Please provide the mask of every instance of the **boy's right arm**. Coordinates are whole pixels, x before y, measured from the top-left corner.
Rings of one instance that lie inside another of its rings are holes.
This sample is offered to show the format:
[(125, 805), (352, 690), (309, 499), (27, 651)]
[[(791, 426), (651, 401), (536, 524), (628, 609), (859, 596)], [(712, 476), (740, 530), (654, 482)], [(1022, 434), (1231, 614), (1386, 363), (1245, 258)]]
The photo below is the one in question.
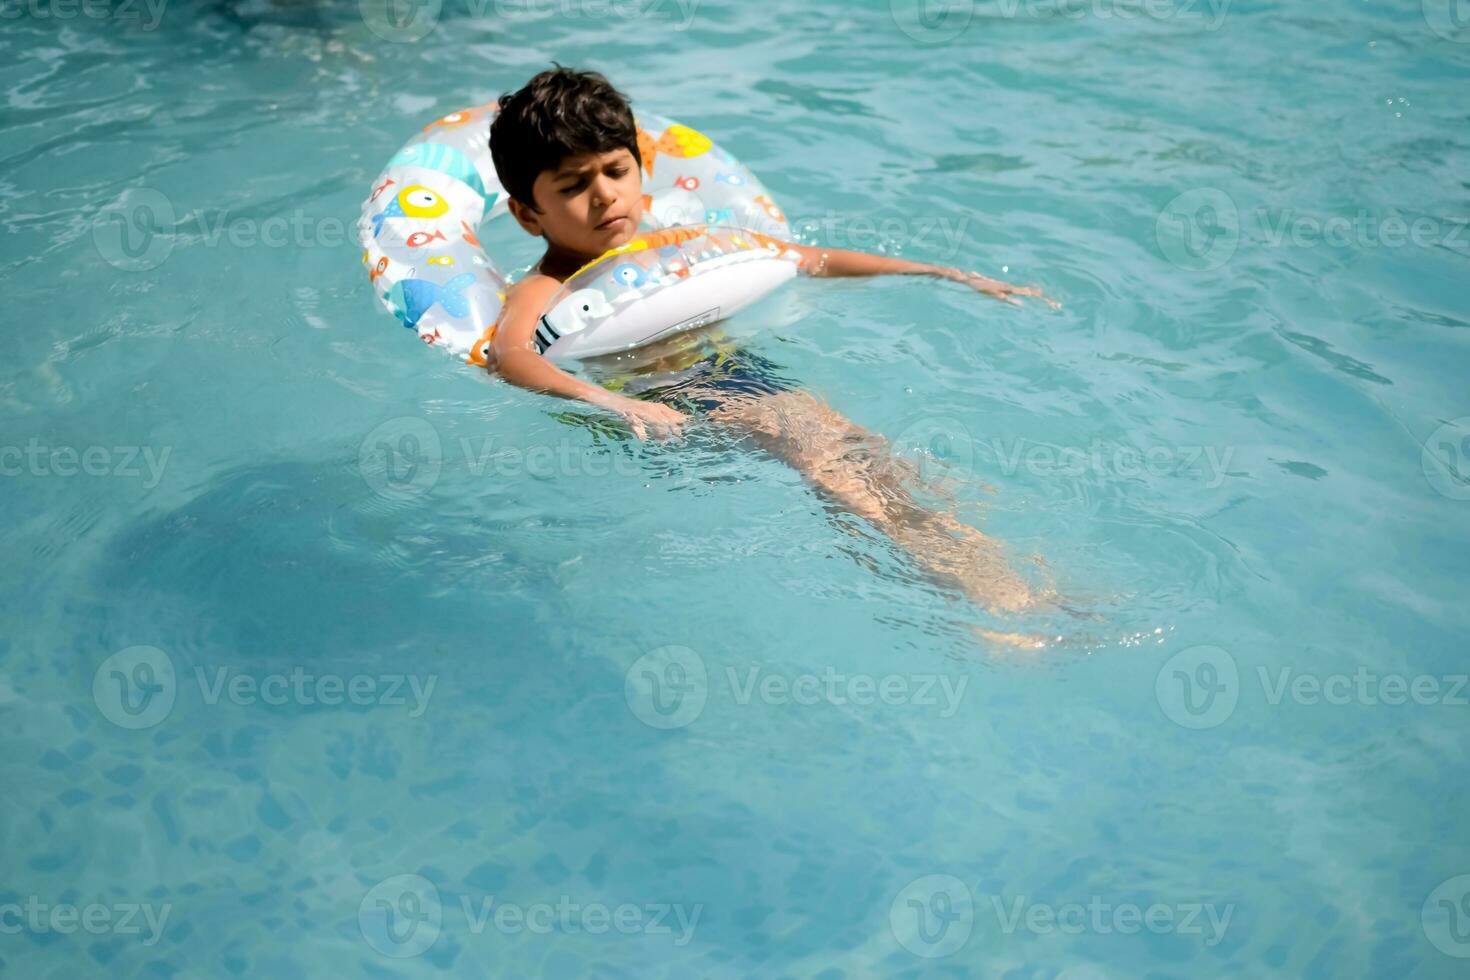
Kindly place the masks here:
[(561, 284), (549, 276), (532, 274), (512, 287), (506, 296), (506, 304), (487, 354), (490, 365), (505, 380), (520, 387), (587, 402), (616, 413), (626, 419), (636, 438), (644, 439), (650, 427), (656, 435), (676, 435), (688, 416), (664, 405), (631, 399), (580, 379), (560, 369), (536, 351), (533, 341), (534, 330), (546, 306)]

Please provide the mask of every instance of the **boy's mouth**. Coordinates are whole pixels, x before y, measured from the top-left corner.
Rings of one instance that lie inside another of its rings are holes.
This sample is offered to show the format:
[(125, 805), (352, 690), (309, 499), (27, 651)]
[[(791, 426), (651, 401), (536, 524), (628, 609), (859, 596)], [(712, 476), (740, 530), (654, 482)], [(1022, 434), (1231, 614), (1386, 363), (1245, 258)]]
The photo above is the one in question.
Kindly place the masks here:
[(617, 216), (608, 219), (594, 227), (597, 231), (620, 231), (627, 225), (627, 218), (624, 216)]

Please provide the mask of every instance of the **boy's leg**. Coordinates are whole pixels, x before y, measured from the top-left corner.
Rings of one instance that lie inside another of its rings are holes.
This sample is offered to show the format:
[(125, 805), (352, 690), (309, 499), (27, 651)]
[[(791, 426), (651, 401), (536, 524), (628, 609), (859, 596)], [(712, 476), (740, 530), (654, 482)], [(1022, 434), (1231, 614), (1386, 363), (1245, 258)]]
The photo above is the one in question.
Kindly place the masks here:
[(807, 393), (795, 390), (727, 399), (709, 411), (709, 418), (748, 432), (759, 445), (800, 472), (813, 486), (849, 511), (867, 520), (903, 549), (922, 568), (938, 581), (958, 587), (966, 596), (994, 611), (1015, 611), (1031, 607), (1037, 600), (1031, 589), (1007, 564), (1002, 544), (962, 522), (951, 512), (931, 509), (915, 500), (909, 488), (918, 474), (913, 465), (893, 455), (885, 438), (866, 430)]

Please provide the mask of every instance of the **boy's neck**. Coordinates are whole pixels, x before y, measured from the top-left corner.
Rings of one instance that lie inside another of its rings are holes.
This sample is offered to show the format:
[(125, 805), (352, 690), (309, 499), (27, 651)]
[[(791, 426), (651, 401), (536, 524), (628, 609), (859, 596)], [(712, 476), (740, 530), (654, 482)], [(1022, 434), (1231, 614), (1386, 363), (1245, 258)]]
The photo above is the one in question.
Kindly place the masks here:
[(566, 249), (554, 243), (548, 243), (548, 249), (538, 264), (537, 269), (543, 274), (560, 281), (564, 281), (596, 257), (583, 255)]

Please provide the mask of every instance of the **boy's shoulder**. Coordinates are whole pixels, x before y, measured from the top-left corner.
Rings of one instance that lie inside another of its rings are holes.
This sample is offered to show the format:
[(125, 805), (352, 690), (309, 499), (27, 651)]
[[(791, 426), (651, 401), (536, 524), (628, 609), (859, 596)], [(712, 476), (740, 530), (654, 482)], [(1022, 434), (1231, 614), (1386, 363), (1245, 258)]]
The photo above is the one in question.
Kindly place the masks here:
[(533, 268), (521, 278), (515, 281), (507, 287), (507, 301), (512, 297), (533, 295), (548, 294), (563, 284), (561, 280)]

